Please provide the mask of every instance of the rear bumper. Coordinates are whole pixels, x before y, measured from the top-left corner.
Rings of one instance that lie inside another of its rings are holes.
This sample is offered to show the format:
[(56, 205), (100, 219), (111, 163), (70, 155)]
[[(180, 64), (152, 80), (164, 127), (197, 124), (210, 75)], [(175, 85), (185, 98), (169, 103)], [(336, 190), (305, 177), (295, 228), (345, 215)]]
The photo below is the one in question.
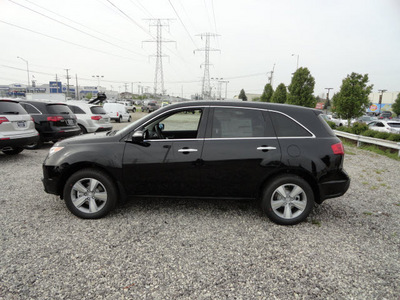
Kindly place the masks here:
[(36, 134), (31, 136), (21, 138), (9, 139), (0, 140), (0, 149), (4, 149), (10, 147), (10, 148), (23, 147), (30, 144), (37, 142), (39, 140), (39, 136), (40, 135)]
[(350, 185), (350, 179), (346, 171), (344, 170), (339, 171), (341, 172), (336, 173), (334, 177), (325, 179), (318, 184), (320, 193), (320, 199), (317, 200), (317, 203), (321, 203), (325, 200), (331, 198), (339, 197), (345, 194), (348, 189)]
[(41, 137), (43, 140), (44, 141), (50, 141), (62, 139), (78, 135), (82, 132), (81, 131), (80, 127), (78, 127), (73, 129), (59, 130), (60, 131), (43, 132), (41, 133)]

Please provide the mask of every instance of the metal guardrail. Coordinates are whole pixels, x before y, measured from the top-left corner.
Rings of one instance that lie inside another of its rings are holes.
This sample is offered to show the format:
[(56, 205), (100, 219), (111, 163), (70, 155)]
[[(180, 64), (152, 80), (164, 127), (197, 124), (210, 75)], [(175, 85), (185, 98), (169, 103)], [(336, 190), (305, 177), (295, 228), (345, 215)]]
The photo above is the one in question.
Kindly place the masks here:
[(357, 147), (361, 146), (363, 142), (364, 143), (371, 144), (393, 149), (398, 150), (398, 155), (400, 158), (400, 143), (397, 142), (380, 139), (354, 134), (336, 130), (333, 130), (338, 137), (342, 137), (353, 140), (357, 141)]

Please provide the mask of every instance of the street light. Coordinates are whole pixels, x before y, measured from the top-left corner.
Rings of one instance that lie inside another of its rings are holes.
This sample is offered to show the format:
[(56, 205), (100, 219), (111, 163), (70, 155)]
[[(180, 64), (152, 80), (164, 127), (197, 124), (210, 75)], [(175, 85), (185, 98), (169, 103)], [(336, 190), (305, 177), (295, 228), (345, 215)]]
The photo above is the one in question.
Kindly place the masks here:
[(92, 75), (93, 78), (97, 78), (98, 82), (97, 89), (98, 94), (99, 92), (100, 82), (100, 78), (102, 78), (105, 76), (101, 75)]
[(29, 69), (29, 65), (27, 60), (26, 60), (21, 57), (18, 56), (16, 57), (24, 61), (27, 65), (27, 69), (28, 83), (26, 91), (28, 92), (28, 90), (30, 83)]
[(299, 61), (299, 54), (292, 54), (292, 56), (297, 56), (297, 65), (296, 70), (297, 72)]

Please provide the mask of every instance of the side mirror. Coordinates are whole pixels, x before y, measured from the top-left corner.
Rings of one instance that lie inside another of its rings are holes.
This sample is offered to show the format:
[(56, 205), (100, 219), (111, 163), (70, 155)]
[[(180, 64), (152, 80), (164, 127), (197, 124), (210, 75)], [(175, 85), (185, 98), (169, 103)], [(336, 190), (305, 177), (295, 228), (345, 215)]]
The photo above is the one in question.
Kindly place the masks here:
[(144, 132), (142, 131), (136, 131), (132, 134), (132, 138), (131, 139), (133, 143), (135, 143), (139, 144), (143, 143), (144, 139)]

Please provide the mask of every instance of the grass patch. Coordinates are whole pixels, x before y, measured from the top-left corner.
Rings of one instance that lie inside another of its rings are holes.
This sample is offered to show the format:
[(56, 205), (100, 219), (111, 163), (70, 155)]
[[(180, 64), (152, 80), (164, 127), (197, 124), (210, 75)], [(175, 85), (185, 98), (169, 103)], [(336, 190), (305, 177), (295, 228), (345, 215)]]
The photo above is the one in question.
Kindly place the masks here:
[(311, 219), (311, 223), (314, 225), (317, 225), (319, 228), (322, 224), (321, 225), (321, 221), (313, 219), (312, 221)]
[(366, 212), (368, 211), (362, 213), (365, 215), (366, 215), (370, 216), (374, 214), (371, 212)]

